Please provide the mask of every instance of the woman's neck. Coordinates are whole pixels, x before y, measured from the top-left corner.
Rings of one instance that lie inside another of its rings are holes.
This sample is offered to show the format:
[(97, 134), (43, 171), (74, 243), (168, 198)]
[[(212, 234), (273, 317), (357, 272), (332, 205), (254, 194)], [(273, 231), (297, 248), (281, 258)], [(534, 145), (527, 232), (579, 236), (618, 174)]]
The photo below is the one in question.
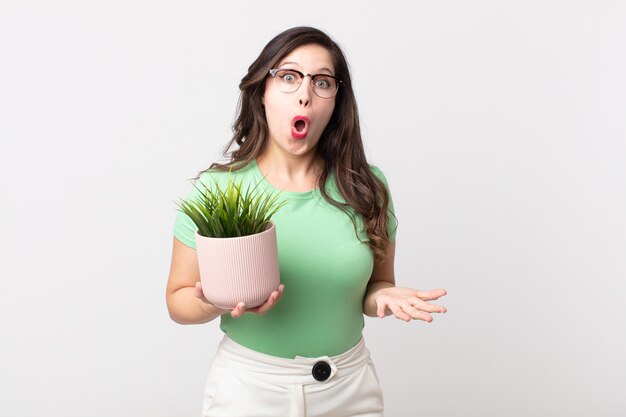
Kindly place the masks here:
[(294, 192), (306, 192), (314, 189), (318, 186), (317, 181), (323, 169), (323, 160), (313, 152), (311, 155), (280, 157), (270, 153), (264, 153), (256, 159), (257, 166), (268, 182), (276, 188)]

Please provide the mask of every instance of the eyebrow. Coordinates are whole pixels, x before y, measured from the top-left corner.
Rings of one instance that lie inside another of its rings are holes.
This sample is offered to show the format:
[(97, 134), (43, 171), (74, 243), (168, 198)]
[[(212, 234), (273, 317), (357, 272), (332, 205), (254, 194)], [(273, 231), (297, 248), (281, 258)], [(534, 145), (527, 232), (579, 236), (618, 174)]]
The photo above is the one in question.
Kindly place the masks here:
[[(301, 67), (297, 62), (293, 62), (289, 61), (288, 62), (284, 62), (279, 65), (279, 67), (283, 67), (285, 65), (295, 65), (301, 68)], [(324, 67), (322, 68), (321, 68), (317, 71), (327, 71), (329, 74), (326, 75), (333, 75), (333, 71), (328, 68)], [(319, 72), (318, 73), (319, 75)]]

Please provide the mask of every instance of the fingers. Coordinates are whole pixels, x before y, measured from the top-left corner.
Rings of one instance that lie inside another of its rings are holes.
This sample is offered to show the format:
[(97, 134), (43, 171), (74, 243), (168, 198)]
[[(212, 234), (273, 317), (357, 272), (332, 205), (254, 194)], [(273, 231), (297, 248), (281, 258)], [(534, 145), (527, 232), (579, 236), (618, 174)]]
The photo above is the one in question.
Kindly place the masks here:
[(445, 307), (428, 303), (420, 299), (419, 299), (411, 303), (411, 307), (413, 307), (416, 309), (431, 313), (445, 313), (448, 311)]
[(413, 320), (421, 320), (431, 323), (433, 320), (431, 313), (444, 313), (448, 310), (444, 307), (430, 304), (418, 299), (413, 304), (406, 301), (386, 303), (379, 303), (377, 307), (377, 316), (381, 318), (385, 318), (385, 312), (388, 308), (395, 317), (406, 322)]
[(264, 305), (260, 306), (256, 312), (258, 314), (263, 315), (273, 307), (275, 306), (282, 296), (284, 290), (284, 286), (282, 283), (279, 287), (278, 291), (274, 291), (270, 296), (268, 300)]
[[(423, 311), (408, 304), (401, 307), (406, 316), (416, 320), (422, 320), (430, 323), (433, 321), (433, 317), (427, 312)], [(408, 319), (404, 321), (409, 321)]]
[(203, 294), (202, 287), (200, 282), (196, 282), (195, 285), (194, 291), (194, 295), (199, 298), (203, 296)]
[(209, 301), (205, 298), (202, 287), (201, 282), (196, 282), (194, 290), (194, 295), (205, 303), (209, 304)]
[(380, 303), (377, 308), (377, 317), (384, 318), (386, 314), (387, 307), (395, 317), (408, 323), (412, 319), (419, 319), (424, 320), (429, 322), (432, 321), (432, 317), (428, 313), (422, 312), (408, 304), (408, 303), (401, 307), (398, 303), (389, 304), (385, 303)]
[(278, 291), (274, 291), (263, 305), (260, 306), (250, 310), (250, 312), (253, 312), (260, 315), (264, 315), (270, 309), (274, 306), (280, 297), (280, 293)]
[(232, 310), (231, 311), (231, 317), (235, 318), (239, 318), (240, 317), (244, 314), (246, 310), (245, 305), (243, 302), (241, 302)]
[(285, 285), (281, 284), (278, 290), (273, 292), (272, 293), (264, 304), (260, 306), (248, 309), (245, 308), (245, 303), (241, 302), (231, 311), (231, 317), (236, 318), (240, 317), (247, 312), (252, 313), (260, 315), (264, 315), (268, 311), (280, 300), (284, 291), (284, 286)]
[(384, 318), (386, 315), (386, 304), (382, 303), (379, 303), (377, 306), (377, 316), (381, 318)]
[(426, 301), (435, 300), (443, 296), (447, 295), (447, 291), (444, 289), (437, 289), (433, 290), (416, 290), (416, 296), (421, 299)]
[(390, 305), (389, 307), (390, 309), (393, 313), (395, 317), (402, 320), (406, 322), (408, 322), (411, 320), (411, 316), (410, 316), (403, 311), (399, 306), (395, 305)]
[(391, 310), (395, 317), (406, 322), (413, 320), (422, 320), (430, 323), (434, 320), (431, 315), (426, 312), (420, 310), (408, 304), (400, 306), (400, 305), (395, 304), (393, 305), (389, 305), (389, 309)]

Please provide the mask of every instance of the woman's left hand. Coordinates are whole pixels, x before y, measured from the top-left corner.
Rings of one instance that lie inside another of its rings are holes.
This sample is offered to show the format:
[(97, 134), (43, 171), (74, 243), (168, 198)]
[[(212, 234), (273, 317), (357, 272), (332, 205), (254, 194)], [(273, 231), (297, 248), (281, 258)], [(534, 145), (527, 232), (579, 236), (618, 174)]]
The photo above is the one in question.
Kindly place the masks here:
[(427, 301), (435, 300), (447, 294), (447, 291), (443, 289), (427, 290), (417, 290), (408, 288), (394, 287), (389, 287), (378, 290), (374, 297), (377, 307), (377, 316), (383, 318), (388, 314), (388, 311), (396, 317), (407, 322), (413, 319), (423, 320), (431, 323), (433, 319), (431, 313), (444, 313), (448, 310), (444, 307), (428, 303)]

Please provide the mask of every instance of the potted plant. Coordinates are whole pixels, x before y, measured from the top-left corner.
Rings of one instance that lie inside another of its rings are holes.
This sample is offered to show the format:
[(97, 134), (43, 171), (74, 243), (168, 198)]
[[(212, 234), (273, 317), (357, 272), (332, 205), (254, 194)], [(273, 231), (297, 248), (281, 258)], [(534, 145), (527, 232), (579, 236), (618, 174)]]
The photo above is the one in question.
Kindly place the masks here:
[(231, 180), (229, 172), (226, 188), (222, 188), (214, 177), (212, 186), (203, 185), (202, 189), (194, 184), (200, 193), (197, 199), (183, 200), (178, 203), (179, 209), (190, 217), (197, 227), (196, 238), (196, 249), (203, 292), (206, 299), (218, 308), (232, 309), (242, 300), (248, 309), (263, 304), (280, 285), (276, 232), (276, 226), (270, 219), (286, 202), (278, 200), (279, 192), (266, 193), (259, 187), (261, 183), (244, 188), (243, 179), (238, 182)]

